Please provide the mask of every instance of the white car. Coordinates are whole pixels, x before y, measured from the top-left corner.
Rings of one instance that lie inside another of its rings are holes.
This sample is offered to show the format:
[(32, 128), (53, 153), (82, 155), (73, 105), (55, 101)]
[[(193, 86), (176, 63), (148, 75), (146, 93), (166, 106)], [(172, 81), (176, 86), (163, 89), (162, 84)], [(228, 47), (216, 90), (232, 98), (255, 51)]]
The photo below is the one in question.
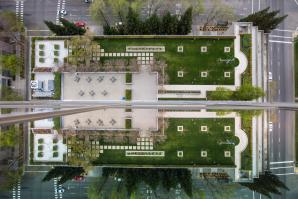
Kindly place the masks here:
[(67, 11), (65, 9), (61, 9), (60, 12), (61, 15), (67, 15)]
[(270, 132), (273, 131), (273, 123), (271, 122), (267, 123), (269, 124), (268, 127), (269, 125), (269, 130)]
[(268, 72), (268, 80), (271, 81), (273, 80), (273, 77), (271, 72)]

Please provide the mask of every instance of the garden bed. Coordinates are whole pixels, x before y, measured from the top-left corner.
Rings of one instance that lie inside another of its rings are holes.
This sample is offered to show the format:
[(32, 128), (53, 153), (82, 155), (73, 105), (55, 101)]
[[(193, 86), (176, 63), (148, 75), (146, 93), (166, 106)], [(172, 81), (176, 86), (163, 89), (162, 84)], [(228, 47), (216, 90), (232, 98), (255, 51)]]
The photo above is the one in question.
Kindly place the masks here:
[[(169, 84), (187, 84), (230, 85), (234, 85), (234, 69), (238, 64), (238, 59), (234, 58), (234, 38), (193, 38), (187, 37), (183, 38), (179, 37), (173, 38), (172, 37), (166, 38), (154, 38), (150, 39), (146, 38), (125, 38), (120, 39), (114, 38), (98, 38), (96, 39), (104, 50), (107, 52), (115, 52), (117, 53), (126, 52), (126, 46), (165, 46), (165, 52), (153, 53), (156, 60), (162, 59), (166, 61), (167, 65), (165, 71), (167, 74)], [(224, 72), (228, 72), (231, 72), (231, 78), (224, 78)], [(209, 72), (207, 77), (201, 77), (201, 72), (205, 71)], [(207, 52), (204, 53), (200, 50), (202, 46), (207, 46)], [(234, 60), (227, 64), (220, 59), (230, 59)], [(177, 46), (183, 46), (183, 52), (177, 52)], [(182, 78), (177, 76), (178, 71), (183, 71), (184, 74)], [(230, 52), (226, 53), (224, 51), (224, 47), (230, 47)]]
[[(180, 119), (176, 118), (167, 120), (168, 128), (165, 129), (165, 141), (159, 140), (161, 141), (154, 140), (154, 147), (153, 151), (165, 151), (165, 157), (129, 157), (125, 156), (125, 150), (105, 150), (95, 162), (96, 165), (107, 164), (115, 164), (144, 165), (169, 166), (173, 165), (180, 166), (184, 165), (193, 166), (215, 166), (219, 167), (224, 166), (234, 167), (234, 147), (239, 143), (239, 139), (234, 136), (234, 118), (202, 119)], [(200, 132), (201, 125), (209, 126), (207, 132)], [(224, 132), (224, 125), (229, 125), (232, 130), (229, 132)], [(201, 157), (201, 151), (204, 150), (208, 152), (207, 157)], [(231, 157), (224, 157), (224, 151), (230, 151)], [(183, 132), (177, 132), (177, 126), (183, 126)], [(179, 151), (183, 151), (183, 157), (178, 157), (177, 152)]]

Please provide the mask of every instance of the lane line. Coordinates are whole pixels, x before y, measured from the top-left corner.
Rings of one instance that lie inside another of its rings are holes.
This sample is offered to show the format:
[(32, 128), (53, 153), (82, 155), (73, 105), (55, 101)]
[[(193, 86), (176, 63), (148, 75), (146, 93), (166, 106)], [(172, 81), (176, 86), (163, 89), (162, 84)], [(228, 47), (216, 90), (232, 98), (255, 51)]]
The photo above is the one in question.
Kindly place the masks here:
[(283, 164), (290, 163), (294, 163), (294, 161), (281, 161), (279, 162), (270, 162), (270, 164), (282, 164), (285, 163)]
[(270, 168), (270, 170), (274, 169), (278, 169), (289, 168), (294, 168), (294, 166), (286, 166), (284, 167), (276, 167)]
[(276, 43), (280, 43), (289, 44), (293, 44), (293, 42), (282, 41), (274, 40), (269, 40), (269, 42)]
[(269, 35), (269, 37), (276, 37), (280, 38), (293, 39), (293, 37), (289, 37), (276, 35)]
[(297, 173), (286, 173), (284, 174), (274, 174), (277, 175), (293, 175)]
[(277, 29), (273, 29), (277, 31), (291, 32), (296, 32), (293, 30), (289, 30)]
[(296, 0), (294, 0), (296, 4), (297, 5), (298, 5), (298, 1)]

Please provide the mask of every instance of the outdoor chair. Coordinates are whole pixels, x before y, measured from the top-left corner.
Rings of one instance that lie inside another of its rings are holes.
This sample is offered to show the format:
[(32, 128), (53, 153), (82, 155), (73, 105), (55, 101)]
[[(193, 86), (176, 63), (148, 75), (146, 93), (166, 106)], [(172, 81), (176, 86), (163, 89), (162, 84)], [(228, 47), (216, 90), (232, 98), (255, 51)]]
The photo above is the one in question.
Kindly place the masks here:
[(100, 76), (97, 78), (98, 82), (102, 82), (104, 80), (104, 76)]
[(79, 95), (82, 96), (84, 95), (84, 91), (80, 90)]
[(86, 80), (89, 84), (92, 80), (92, 79), (89, 75), (86, 79)]
[(108, 93), (105, 89), (101, 94), (104, 96), (106, 96)]
[(97, 123), (99, 126), (103, 126), (103, 122), (100, 118), (99, 120), (98, 118)]
[(96, 95), (94, 94), (96, 93), (92, 90), (88, 93), (92, 96)]
[(110, 81), (113, 83), (117, 80), (114, 76), (110, 78)]

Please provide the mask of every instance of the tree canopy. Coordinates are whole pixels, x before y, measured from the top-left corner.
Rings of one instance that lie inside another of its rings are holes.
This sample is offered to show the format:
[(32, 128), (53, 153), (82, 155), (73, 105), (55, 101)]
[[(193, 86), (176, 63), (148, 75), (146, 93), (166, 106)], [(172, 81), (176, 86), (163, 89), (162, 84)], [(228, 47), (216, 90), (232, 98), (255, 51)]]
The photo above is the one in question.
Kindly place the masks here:
[(191, 33), (192, 17), (192, 7), (188, 8), (182, 16), (173, 15), (172, 16), (170, 12), (166, 12), (163, 16), (159, 17), (155, 12), (147, 18), (142, 21), (137, 11), (130, 7), (129, 8), (125, 19), (120, 26), (118, 23), (116, 26), (110, 26), (107, 22), (104, 26), (104, 34), (111, 35), (124, 35), (122, 34), (129, 35), (157, 35), (161, 34), (168, 35), (185, 35)]
[(254, 178), (254, 179), (253, 183), (240, 183), (241, 185), (249, 188), (250, 190), (255, 191), (268, 197), (269, 198), (271, 198), (271, 194), (274, 194), (281, 195), (281, 193), (279, 189), (282, 189), (289, 190), (287, 186), (281, 181), (279, 180), (278, 176), (275, 175), (269, 171), (265, 171), (265, 172), (259, 175), (259, 178)]
[(7, 70), (12, 74), (10, 75), (15, 75), (17, 71), (17, 69), (21, 64), (21, 59), (15, 55), (13, 54), (11, 55), (0, 55), (0, 62), (2, 66), (2, 69)]
[(275, 29), (287, 16), (288, 15), (278, 16), (279, 12), (278, 10), (269, 12), (270, 7), (267, 7), (267, 8), (249, 15), (239, 20), (241, 22), (252, 22), (254, 26), (259, 26), (257, 27), (261, 30), (264, 30), (265, 33), (267, 33), (271, 32), (271, 30)]
[(59, 178), (58, 183), (58, 184), (62, 184), (69, 180), (72, 180), (75, 176), (79, 176), (83, 174), (85, 172), (83, 168), (81, 167), (72, 167), (66, 166), (68, 167), (62, 166), (57, 166), (47, 172), (46, 176), (42, 179), (43, 182), (52, 180), (54, 178)]
[(62, 36), (77, 35), (84, 35), (86, 31), (86, 30), (82, 28), (77, 26), (73, 23), (68, 21), (68, 20), (61, 18), (58, 20), (63, 24), (61, 25), (57, 25), (50, 21), (44, 21), (44, 22), (50, 30), (58, 36)]

